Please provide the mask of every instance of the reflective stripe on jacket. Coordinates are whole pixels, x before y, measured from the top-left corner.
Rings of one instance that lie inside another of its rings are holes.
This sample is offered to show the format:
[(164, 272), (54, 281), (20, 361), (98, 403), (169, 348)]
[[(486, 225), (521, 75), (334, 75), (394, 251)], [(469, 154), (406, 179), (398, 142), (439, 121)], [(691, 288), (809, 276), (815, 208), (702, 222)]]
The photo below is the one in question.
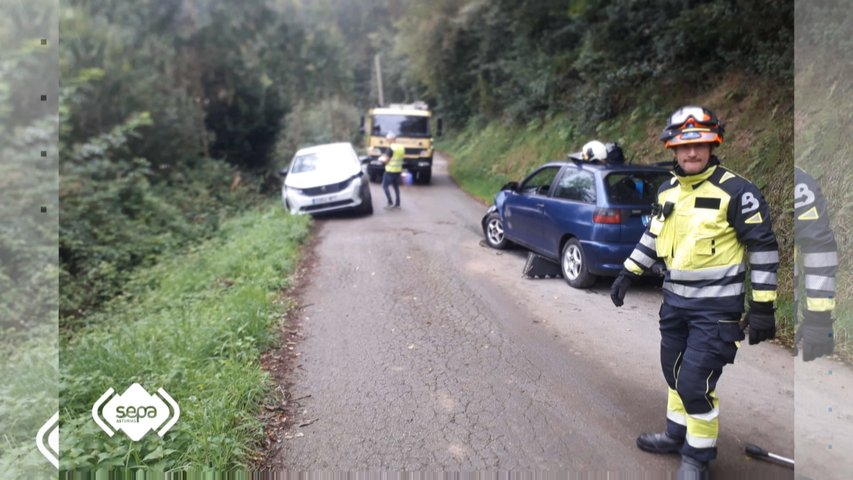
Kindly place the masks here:
[(754, 301), (764, 302), (776, 300), (776, 274), (779, 260), (777, 240), (772, 230), (768, 206), (759, 190), (754, 184), (719, 165), (717, 158), (712, 156), (710, 167), (702, 173), (689, 176), (678, 176), (663, 184), (658, 191), (658, 203), (662, 205), (669, 201), (675, 206), (666, 218), (661, 215), (653, 218), (639, 243), (624, 264), (625, 268), (637, 274), (647, 271), (657, 259), (662, 259), (667, 267), (664, 283), (664, 302), (678, 308), (727, 312), (743, 312), (744, 302), (745, 263), (748, 263)]
[(385, 171), (392, 173), (398, 173), (402, 171), (403, 164), (403, 160), (405, 155), (405, 147), (402, 145), (396, 143), (392, 143), (389, 147), (391, 151), (389, 160), (385, 167)]

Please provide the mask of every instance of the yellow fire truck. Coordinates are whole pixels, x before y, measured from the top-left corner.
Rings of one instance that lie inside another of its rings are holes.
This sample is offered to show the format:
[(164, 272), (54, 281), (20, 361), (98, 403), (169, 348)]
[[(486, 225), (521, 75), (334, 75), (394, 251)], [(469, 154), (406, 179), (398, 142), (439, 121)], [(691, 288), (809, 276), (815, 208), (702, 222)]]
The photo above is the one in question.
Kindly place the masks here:
[[(361, 132), (366, 134), (365, 144), (369, 158), (367, 172), (372, 182), (380, 182), (384, 171), (384, 166), (378, 159), (388, 146), (385, 136), (390, 132), (396, 134), (396, 143), (403, 145), (405, 149), (404, 168), (411, 173), (415, 182), (427, 185), (431, 179), (433, 159), (433, 141), (430, 122), (432, 114), (425, 102), (416, 102), (411, 104), (391, 104), (387, 106), (370, 109), (366, 118), (361, 118)], [(439, 118), (436, 123), (436, 135), (441, 136), (442, 123)]]

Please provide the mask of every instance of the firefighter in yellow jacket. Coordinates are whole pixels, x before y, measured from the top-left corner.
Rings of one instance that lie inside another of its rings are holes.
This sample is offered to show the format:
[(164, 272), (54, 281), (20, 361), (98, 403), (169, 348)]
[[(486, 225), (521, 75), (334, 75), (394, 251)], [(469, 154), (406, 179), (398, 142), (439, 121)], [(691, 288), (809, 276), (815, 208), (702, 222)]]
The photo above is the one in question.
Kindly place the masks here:
[[(402, 172), (405, 153), (405, 149), (403, 145), (396, 143), (396, 134), (393, 132), (388, 132), (386, 138), (388, 145), (388, 152), (379, 158), (385, 165), (385, 171), (383, 177), (382, 187), (387, 199), (386, 209), (396, 208), (400, 208), (400, 179)], [(392, 198), (389, 190), (389, 186), (393, 186), (396, 197), (395, 203), (392, 203)]]
[(799, 262), (795, 262), (795, 312), (798, 312), (800, 285), (799, 279), (803, 277), (803, 285), (806, 296), (805, 308), (795, 336), (795, 349), (802, 340), (803, 361), (810, 361), (821, 356), (832, 354), (834, 349), (833, 326), (832, 313), (835, 307), (836, 286), (835, 282), (838, 263), (836, 239), (830, 225), (826, 201), (817, 182), (801, 168), (795, 168), (794, 177), (794, 207), (795, 245), (802, 259), (802, 272), (799, 271)]
[(733, 362), (740, 343), (745, 337), (740, 321), (744, 308), (744, 286), (748, 264), (752, 291), (745, 319), (749, 325), (749, 343), (754, 344), (775, 337), (776, 274), (779, 258), (777, 241), (772, 229), (768, 207), (758, 188), (747, 180), (723, 167), (712, 151), (723, 142), (723, 125), (711, 111), (702, 107), (686, 106), (672, 114), (660, 138), (675, 155), (673, 178), (660, 187), (650, 223), (610, 290), (615, 306), (621, 306), (629, 285), (660, 259), (667, 267), (663, 286), (664, 300), (660, 311), (661, 363), (664, 376), (669, 387), (665, 433), (642, 433), (637, 440), (638, 448), (655, 453), (681, 453), (682, 459), (678, 479), (709, 479), (708, 463), (716, 457), (719, 410), (715, 387), (725, 365)]

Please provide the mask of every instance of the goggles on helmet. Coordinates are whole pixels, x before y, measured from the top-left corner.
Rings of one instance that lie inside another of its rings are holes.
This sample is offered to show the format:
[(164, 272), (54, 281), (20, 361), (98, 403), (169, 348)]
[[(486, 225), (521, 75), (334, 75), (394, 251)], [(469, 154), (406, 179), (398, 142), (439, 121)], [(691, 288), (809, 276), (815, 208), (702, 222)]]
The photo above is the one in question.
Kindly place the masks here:
[(696, 106), (687, 106), (679, 109), (670, 116), (666, 129), (676, 128), (680, 127), (686, 123), (692, 118), (696, 124), (707, 126), (716, 126), (720, 124), (713, 112), (705, 108)]
[(680, 145), (694, 143), (713, 143), (719, 146), (723, 141), (724, 127), (712, 111), (698, 106), (687, 106), (679, 109), (669, 117), (668, 124), (660, 136), (660, 140), (664, 142), (667, 149)]

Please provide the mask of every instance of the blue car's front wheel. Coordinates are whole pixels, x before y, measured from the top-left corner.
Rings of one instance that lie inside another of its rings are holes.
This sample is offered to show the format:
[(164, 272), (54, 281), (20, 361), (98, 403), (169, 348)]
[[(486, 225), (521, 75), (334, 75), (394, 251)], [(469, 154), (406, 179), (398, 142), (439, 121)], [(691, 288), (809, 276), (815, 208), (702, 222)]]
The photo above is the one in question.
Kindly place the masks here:
[(587, 260), (580, 243), (576, 238), (570, 238), (564, 245), (562, 251), (560, 264), (563, 277), (569, 285), (575, 288), (587, 288), (591, 286), (595, 283), (596, 277), (588, 271)]
[(487, 217), (483, 223), (484, 236), (487, 243), (490, 247), (497, 249), (503, 249), (507, 248), (510, 242), (506, 239), (503, 225), (500, 217), (497, 212), (492, 212)]

